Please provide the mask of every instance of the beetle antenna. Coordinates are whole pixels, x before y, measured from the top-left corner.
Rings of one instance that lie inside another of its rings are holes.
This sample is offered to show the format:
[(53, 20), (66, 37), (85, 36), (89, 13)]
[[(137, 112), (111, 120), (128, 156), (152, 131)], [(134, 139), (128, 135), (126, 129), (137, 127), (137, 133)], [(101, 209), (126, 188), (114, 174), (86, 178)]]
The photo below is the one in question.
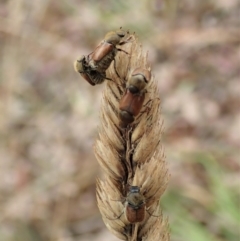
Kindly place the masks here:
[[(122, 49), (116, 48), (118, 51), (121, 51), (129, 55), (129, 53)], [(126, 41), (119, 43), (119, 45), (122, 45), (129, 42), (124, 42)]]
[(118, 200), (120, 199), (114, 200), (116, 199), (111, 199), (109, 200), (114, 201), (125, 202), (126, 198), (121, 198), (123, 199)]

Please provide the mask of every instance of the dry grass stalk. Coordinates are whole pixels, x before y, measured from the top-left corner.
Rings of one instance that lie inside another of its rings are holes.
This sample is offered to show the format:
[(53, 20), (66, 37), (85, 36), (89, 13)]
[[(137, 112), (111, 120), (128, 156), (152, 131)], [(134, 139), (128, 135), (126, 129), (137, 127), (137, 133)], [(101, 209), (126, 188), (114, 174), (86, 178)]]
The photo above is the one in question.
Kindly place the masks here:
[[(99, 132), (99, 138), (96, 142), (95, 147), (95, 155), (104, 172), (105, 180), (98, 180), (97, 185), (97, 197), (98, 205), (104, 221), (109, 230), (118, 237), (123, 240), (148, 240), (165, 241), (169, 240), (168, 227), (168, 222), (163, 217), (159, 208), (159, 200), (165, 189), (168, 181), (168, 173), (166, 168), (160, 140), (161, 139), (162, 123), (160, 119), (160, 103), (157, 86), (153, 76), (147, 87), (147, 91), (144, 104), (139, 115), (136, 117), (134, 122), (125, 128), (121, 128), (119, 123), (119, 102), (126, 88), (126, 82), (135, 68), (140, 67), (151, 70), (147, 62), (147, 55), (142, 53), (142, 49), (135, 35), (130, 35), (132, 41), (120, 47), (129, 53), (129, 55), (119, 51), (116, 58), (116, 68), (121, 78), (118, 78), (112, 64), (106, 74), (114, 81), (107, 81), (105, 90), (103, 96), (103, 100), (100, 115), (101, 124)], [(128, 198), (129, 192), (131, 186), (138, 186), (140, 189), (140, 195), (146, 204), (144, 211), (145, 217), (143, 221), (135, 223), (130, 223), (126, 217), (126, 198)]]

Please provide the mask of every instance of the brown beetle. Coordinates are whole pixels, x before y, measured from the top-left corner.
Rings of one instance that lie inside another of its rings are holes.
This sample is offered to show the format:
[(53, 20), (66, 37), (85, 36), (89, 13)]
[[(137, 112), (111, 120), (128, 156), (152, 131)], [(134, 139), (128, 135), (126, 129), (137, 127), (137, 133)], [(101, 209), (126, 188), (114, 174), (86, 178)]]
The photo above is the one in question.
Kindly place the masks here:
[(127, 195), (127, 197), (122, 200), (114, 200), (117, 201), (122, 201), (120, 202), (124, 203), (124, 209), (122, 213), (117, 217), (113, 219), (111, 218), (105, 217), (111, 220), (114, 220), (119, 219), (125, 212), (125, 216), (128, 221), (128, 222), (133, 224), (136, 223), (141, 222), (144, 220), (146, 211), (150, 216), (156, 217), (160, 217), (151, 214), (146, 207), (146, 203), (149, 198), (147, 200), (144, 195), (140, 193), (140, 187), (138, 186), (130, 186), (129, 191)]
[(127, 83), (126, 91), (125, 92), (120, 101), (119, 106), (120, 111), (119, 113), (119, 117), (121, 121), (120, 125), (124, 127), (133, 122), (135, 118), (139, 113), (142, 107), (145, 97), (146, 90), (145, 88), (151, 77), (151, 72), (146, 69), (140, 68), (136, 68), (133, 72)]
[(128, 42), (126, 41), (122, 41), (121, 43), (122, 38), (126, 36), (126, 32), (120, 28), (120, 30), (108, 32), (105, 36), (104, 39), (97, 47), (89, 56), (89, 65), (91, 69), (96, 70), (101, 73), (106, 71), (109, 67), (112, 61), (114, 61), (114, 67), (117, 74), (119, 76), (118, 72), (116, 70), (115, 57), (118, 51), (122, 51), (126, 53), (125, 51), (116, 47), (118, 45), (122, 45)]
[(140, 193), (140, 188), (137, 186), (130, 186), (129, 192), (127, 195), (127, 197), (122, 200), (117, 200), (115, 201), (120, 201), (124, 203), (124, 209), (122, 213), (117, 217), (113, 219), (107, 217), (108, 219), (113, 220), (119, 219), (123, 214), (124, 212), (125, 214), (125, 216), (128, 221), (128, 222), (133, 223), (141, 222), (144, 220), (145, 216), (146, 206), (145, 197), (141, 194)]
[(125, 205), (125, 214), (126, 218), (130, 223), (134, 223), (141, 222), (143, 221), (145, 217), (146, 205), (145, 198), (140, 192), (140, 188), (137, 186), (131, 186), (128, 194), (126, 198)]
[(108, 78), (107, 78), (105, 72), (98, 72), (98, 71), (91, 68), (88, 63), (88, 57), (84, 56), (82, 56), (74, 62), (74, 67), (75, 71), (80, 73), (83, 78), (90, 84), (93, 85), (100, 84), (106, 79), (112, 80)]

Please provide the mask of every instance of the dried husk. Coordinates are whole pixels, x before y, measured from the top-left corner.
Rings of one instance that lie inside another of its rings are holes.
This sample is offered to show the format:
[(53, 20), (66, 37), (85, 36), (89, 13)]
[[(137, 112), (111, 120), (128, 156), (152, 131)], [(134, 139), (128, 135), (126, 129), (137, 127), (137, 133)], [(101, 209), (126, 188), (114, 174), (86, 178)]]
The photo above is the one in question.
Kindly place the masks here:
[[(119, 238), (123, 240), (149, 240), (168, 241), (169, 239), (167, 220), (163, 218), (159, 205), (159, 201), (166, 188), (168, 180), (168, 173), (161, 145), (162, 124), (160, 112), (160, 102), (157, 85), (153, 76), (146, 88), (147, 92), (145, 98), (140, 114), (136, 117), (134, 122), (125, 128), (121, 127), (119, 119), (119, 102), (126, 88), (126, 82), (135, 68), (140, 67), (151, 70), (147, 62), (147, 55), (143, 53), (142, 48), (134, 34), (127, 36), (129, 42), (120, 47), (129, 53), (127, 54), (119, 50), (115, 59), (117, 72), (119, 73), (120, 79), (116, 73), (112, 63), (106, 75), (114, 81), (107, 81), (103, 95), (100, 117), (99, 137), (95, 145), (95, 154), (98, 161), (104, 172), (104, 180), (97, 180), (97, 202), (105, 224), (110, 231)], [(126, 197), (129, 191), (129, 186), (136, 186), (140, 187), (140, 192), (145, 196), (146, 208), (145, 218), (141, 223), (131, 224), (126, 218), (124, 212), (126, 203)]]

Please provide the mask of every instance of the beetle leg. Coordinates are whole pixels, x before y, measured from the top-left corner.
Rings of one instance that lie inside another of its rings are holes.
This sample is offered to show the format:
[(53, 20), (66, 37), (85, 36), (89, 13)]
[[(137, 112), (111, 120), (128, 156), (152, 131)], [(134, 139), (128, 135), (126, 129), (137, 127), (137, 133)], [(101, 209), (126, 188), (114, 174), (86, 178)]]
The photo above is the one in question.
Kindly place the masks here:
[(121, 51), (127, 54), (129, 54), (129, 53), (122, 49), (118, 48), (115, 48), (119, 51)]
[(87, 55), (89, 61), (89, 59), (90, 55), (95, 51), (92, 51), (91, 53)]
[(109, 200), (113, 201), (117, 201), (123, 203), (126, 201), (126, 198), (122, 198), (118, 200), (112, 199)]
[(111, 78), (105, 77), (105, 79), (112, 81), (113, 81)]
[(136, 122), (138, 122), (141, 118), (144, 113), (147, 113), (148, 114), (150, 110), (150, 107), (148, 106), (149, 104), (150, 103), (154, 100), (150, 99), (151, 100), (147, 101), (147, 103), (143, 105), (143, 109), (144, 107), (145, 109), (139, 112), (139, 114), (136, 119)]
[(149, 212), (147, 208), (146, 210), (147, 212), (150, 216), (154, 217), (158, 217), (162, 214), (156, 215), (154, 215)]
[(113, 81), (112, 80), (112, 79), (107, 77), (103, 75), (99, 72), (99, 75), (103, 78), (109, 80)]
[[(139, 113), (140, 114), (142, 114), (146, 112), (148, 113), (150, 111), (150, 107), (148, 106), (150, 102), (151, 103), (153, 100), (154, 99), (150, 99), (150, 100), (142, 106), (145, 108), (147, 108)], [(157, 99), (160, 101), (160, 98), (154, 98)], [(138, 119), (138, 118), (137, 117), (137, 119)]]
[[(124, 41), (122, 41), (117, 45), (123, 45), (127, 43), (131, 43), (135, 41), (129, 41), (132, 37), (131, 36), (129, 37)], [(134, 32), (133, 34), (135, 34)]]
[(144, 104), (143, 107), (148, 107), (148, 104), (154, 100), (152, 99), (151, 99), (147, 101), (148, 102)]

